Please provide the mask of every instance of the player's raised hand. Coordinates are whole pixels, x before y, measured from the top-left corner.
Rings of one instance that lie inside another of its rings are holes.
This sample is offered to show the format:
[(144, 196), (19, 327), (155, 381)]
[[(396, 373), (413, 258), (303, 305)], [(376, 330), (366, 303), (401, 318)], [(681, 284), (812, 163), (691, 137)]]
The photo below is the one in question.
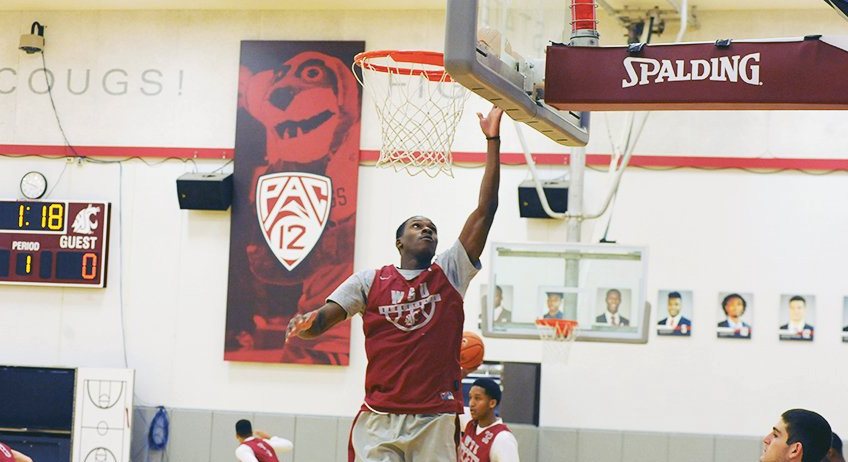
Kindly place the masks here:
[(477, 113), (481, 128), (486, 137), (494, 137), (499, 136), (500, 126), (500, 121), (504, 111), (497, 106), (493, 106), (489, 113), (484, 117), (482, 113)]
[(317, 310), (303, 314), (299, 314), (292, 318), (287, 326), (286, 335), (286, 343), (290, 339), (311, 328), (314, 320), (317, 314)]

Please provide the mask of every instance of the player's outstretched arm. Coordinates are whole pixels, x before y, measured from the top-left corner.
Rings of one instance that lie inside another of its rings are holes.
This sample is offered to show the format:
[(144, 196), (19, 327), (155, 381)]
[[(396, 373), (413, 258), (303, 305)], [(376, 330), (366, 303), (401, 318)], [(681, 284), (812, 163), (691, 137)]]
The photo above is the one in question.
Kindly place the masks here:
[(347, 313), (341, 306), (334, 302), (330, 301), (320, 308), (311, 312), (297, 315), (290, 320), (286, 333), (286, 341), (295, 336), (306, 339), (316, 338), (329, 329), (340, 322), (345, 320)]
[(478, 205), (468, 218), (460, 234), (459, 239), (467, 253), (471, 262), (476, 265), (482, 252), (498, 206), (498, 193), (500, 177), (500, 122), (504, 111), (494, 105), (485, 118), (481, 113), (477, 113), (483, 134), (487, 139), (487, 158), (479, 194)]
[(266, 432), (259, 430), (254, 430), (254, 437), (260, 438), (264, 440), (278, 453), (291, 451), (293, 448), (293, 444), (290, 440), (276, 436), (272, 436)]

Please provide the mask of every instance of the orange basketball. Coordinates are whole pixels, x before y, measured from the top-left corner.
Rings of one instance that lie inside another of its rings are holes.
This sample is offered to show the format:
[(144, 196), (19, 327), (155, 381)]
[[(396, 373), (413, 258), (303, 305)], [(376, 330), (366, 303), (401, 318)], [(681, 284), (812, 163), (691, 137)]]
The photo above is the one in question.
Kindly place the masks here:
[(465, 331), (463, 334), (460, 351), (460, 363), (461, 367), (467, 370), (473, 370), (480, 366), (483, 362), (485, 349), (483, 342), (480, 336), (473, 332)]

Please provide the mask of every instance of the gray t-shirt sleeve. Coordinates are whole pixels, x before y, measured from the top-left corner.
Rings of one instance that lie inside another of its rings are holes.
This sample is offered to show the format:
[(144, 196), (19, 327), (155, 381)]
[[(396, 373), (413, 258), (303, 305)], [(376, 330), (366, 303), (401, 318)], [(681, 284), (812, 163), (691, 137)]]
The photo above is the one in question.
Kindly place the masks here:
[(436, 257), (435, 261), (444, 271), (449, 280), (454, 287), (460, 294), (464, 298), (469, 284), (471, 280), (479, 271), (482, 267), (479, 261), (476, 265), (471, 262), (466, 251), (459, 240), (456, 240), (450, 248)]
[(349, 318), (359, 313), (364, 313), (368, 294), (376, 274), (376, 270), (370, 269), (357, 272), (352, 275), (341, 284), (327, 299), (340, 305), (347, 313), (347, 317)]

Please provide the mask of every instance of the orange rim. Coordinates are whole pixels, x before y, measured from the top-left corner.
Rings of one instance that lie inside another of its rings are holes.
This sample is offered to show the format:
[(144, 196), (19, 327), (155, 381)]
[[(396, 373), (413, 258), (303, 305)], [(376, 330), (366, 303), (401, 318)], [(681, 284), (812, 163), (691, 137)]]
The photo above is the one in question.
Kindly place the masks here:
[[(452, 82), (451, 78), (444, 70), (444, 53), (427, 51), (393, 50), (376, 50), (359, 53), (354, 58), (354, 64), (364, 69), (382, 73), (423, 76), (433, 82)], [(373, 59), (390, 58), (398, 64), (393, 67), (374, 63)], [(400, 64), (418, 64), (437, 67), (441, 69), (418, 69), (410, 67), (404, 67)]]
[(542, 318), (535, 321), (536, 325), (550, 327), (554, 328), (557, 334), (564, 337), (569, 335), (572, 331), (572, 330), (578, 326), (578, 322), (574, 320), (547, 318)]

